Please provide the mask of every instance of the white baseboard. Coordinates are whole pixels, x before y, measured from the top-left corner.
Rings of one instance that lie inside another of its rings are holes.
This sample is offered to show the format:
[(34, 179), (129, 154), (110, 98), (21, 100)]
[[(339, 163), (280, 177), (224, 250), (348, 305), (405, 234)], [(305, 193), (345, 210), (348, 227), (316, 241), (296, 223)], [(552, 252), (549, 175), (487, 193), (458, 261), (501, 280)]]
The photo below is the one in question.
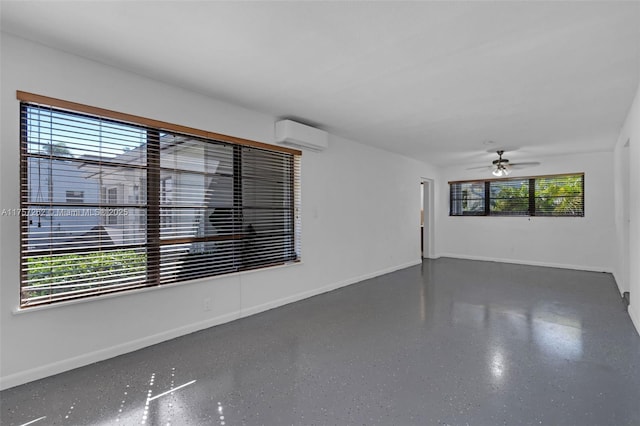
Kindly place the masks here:
[(77, 368), (118, 356), (162, 342), (194, 332), (231, 321), (240, 318), (237, 312), (231, 313), (173, 329), (103, 349), (63, 360), (13, 374), (0, 378), (0, 391), (5, 389)]
[(640, 313), (639, 313), (634, 309), (633, 305), (629, 305), (628, 308), (628, 312), (635, 327), (639, 335), (640, 333)]
[(118, 356), (178, 337), (268, 310), (352, 284), (402, 269), (420, 264), (419, 260), (387, 268), (374, 272), (327, 285), (310, 291), (300, 293), (263, 304), (241, 309), (237, 311), (203, 321), (176, 328), (110, 347), (16, 373), (0, 377), (0, 390), (6, 389), (67, 371)]
[(249, 316), (291, 303), (321, 294), (349, 285), (409, 267), (421, 264), (421, 260), (418, 260), (387, 268), (338, 282), (332, 283), (322, 287), (308, 291), (289, 296), (262, 304), (241, 309), (241, 317)]
[(618, 272), (617, 274), (615, 270), (612, 274), (616, 283), (617, 288), (620, 293), (621, 297), (624, 293), (629, 291), (629, 289), (625, 286), (627, 285), (623, 279), (618, 278), (622, 278)]
[(548, 267), (566, 269), (586, 271), (613, 273), (610, 267), (597, 267), (585, 265), (576, 265), (534, 261), (518, 259), (498, 258), (487, 257), (471, 255), (466, 255), (447, 253), (440, 253), (439, 257), (445, 257), (469, 260), (473, 260), (497, 262), (506, 263)]

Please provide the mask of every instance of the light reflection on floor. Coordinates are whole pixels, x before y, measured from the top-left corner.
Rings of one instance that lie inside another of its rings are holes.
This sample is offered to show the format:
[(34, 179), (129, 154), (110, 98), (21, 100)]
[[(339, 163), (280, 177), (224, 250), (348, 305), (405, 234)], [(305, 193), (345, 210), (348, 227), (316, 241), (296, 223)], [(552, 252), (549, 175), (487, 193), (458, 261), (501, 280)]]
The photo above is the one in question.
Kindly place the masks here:
[(579, 318), (554, 314), (548, 311), (543, 311), (535, 314), (532, 323), (534, 341), (543, 352), (548, 355), (559, 359), (578, 360), (582, 358), (583, 352), (583, 344), (582, 325)]
[(34, 424), (39, 421), (47, 419), (46, 418), (46, 416), (43, 416), (36, 419), (30, 421), (21, 425), (22, 426), (26, 426)]
[(455, 324), (503, 331), (508, 325), (512, 332), (524, 339), (529, 340), (535, 343), (536, 349), (548, 355), (563, 359), (570, 359), (575, 360), (581, 358), (583, 345), (582, 338), (582, 325), (580, 319), (568, 314), (560, 315), (538, 307), (531, 312), (524, 312), (520, 310), (509, 310), (502, 306), (494, 306), (490, 304), (483, 305), (464, 302), (454, 302), (452, 310), (452, 322)]
[[(181, 399), (180, 390), (196, 383), (195, 379), (185, 383), (175, 386), (175, 377), (176, 369), (172, 367), (170, 375), (170, 387), (161, 393), (156, 384), (157, 373), (151, 372), (144, 391), (138, 389), (137, 396), (131, 394), (132, 386), (127, 383), (120, 394), (122, 398), (115, 413), (102, 421), (91, 423), (95, 425), (105, 425), (119, 424), (123, 425), (146, 424), (171, 426), (177, 417), (176, 425), (180, 425), (183, 413), (187, 405)], [(77, 400), (69, 405), (63, 417), (63, 424), (75, 425), (80, 424), (73, 416), (74, 410), (80, 408), (86, 411), (86, 407), (77, 407)], [(25, 426), (39, 424), (47, 424), (47, 416), (41, 416), (20, 425)], [(222, 403), (218, 402), (220, 424), (225, 425)], [(144, 395), (144, 403), (140, 402), (140, 395)]]

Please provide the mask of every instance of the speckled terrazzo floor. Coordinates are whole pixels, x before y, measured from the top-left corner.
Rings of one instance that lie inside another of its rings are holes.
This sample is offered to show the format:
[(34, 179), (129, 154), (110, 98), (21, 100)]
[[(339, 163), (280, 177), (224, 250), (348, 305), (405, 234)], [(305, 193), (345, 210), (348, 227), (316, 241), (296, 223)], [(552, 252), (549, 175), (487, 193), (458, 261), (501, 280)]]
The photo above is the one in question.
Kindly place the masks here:
[(442, 258), (254, 316), (183, 337), (116, 358), (1, 392), (1, 425), (138, 425), (521, 425), (640, 425), (640, 338), (633, 327), (611, 276), (607, 274)]

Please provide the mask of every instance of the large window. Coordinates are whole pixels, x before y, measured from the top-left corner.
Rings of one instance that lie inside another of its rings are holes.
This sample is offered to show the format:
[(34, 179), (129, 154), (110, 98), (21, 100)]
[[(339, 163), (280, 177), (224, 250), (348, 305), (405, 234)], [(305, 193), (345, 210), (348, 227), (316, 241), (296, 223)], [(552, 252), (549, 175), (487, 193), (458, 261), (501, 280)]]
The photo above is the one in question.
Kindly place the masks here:
[(449, 182), (450, 188), (450, 216), (584, 216), (584, 173), (559, 175), (477, 181), (465, 181)]
[(20, 93), (21, 114), (21, 306), (26, 307), (287, 263), (299, 260), (299, 151), (224, 136), (84, 106), (51, 99), (44, 105), (40, 96)]

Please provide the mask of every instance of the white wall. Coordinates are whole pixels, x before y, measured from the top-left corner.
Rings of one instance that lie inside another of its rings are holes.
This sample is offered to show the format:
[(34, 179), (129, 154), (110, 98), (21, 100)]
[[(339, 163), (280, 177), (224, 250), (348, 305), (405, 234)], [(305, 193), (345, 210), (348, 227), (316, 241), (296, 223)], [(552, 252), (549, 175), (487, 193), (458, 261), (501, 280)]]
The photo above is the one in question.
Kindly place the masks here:
[[(199, 329), (211, 326), (420, 262), (419, 222), (421, 177), (437, 179), (435, 168), (419, 162), (332, 136), (329, 149), (322, 153), (303, 153), (302, 169), (303, 260), (301, 264), (239, 274), (47, 308), (16, 312), (19, 302), (19, 222), (17, 217), (3, 216), (0, 221), (0, 353), (1, 387), (5, 388), (113, 356)], [(264, 142), (272, 142), (275, 117), (235, 106), (6, 35), (2, 33), (1, 70), (0, 208), (18, 208), (19, 111), (15, 91), (20, 90)], [(204, 298), (211, 298), (212, 310), (204, 311)]]
[(439, 208), (441, 216), (438, 224), (437, 247), (441, 256), (488, 260), (598, 271), (613, 272), (614, 222), (612, 212), (613, 198), (613, 178), (610, 173), (614, 158), (612, 152), (603, 152), (575, 155), (528, 159), (522, 161), (540, 161), (541, 165), (513, 172), (510, 177), (585, 172), (585, 216), (580, 218), (572, 217), (448, 217), (448, 181), (489, 178), (493, 177), (490, 172), (471, 172), (463, 168), (449, 169), (442, 173)]
[[(640, 86), (618, 139), (614, 153), (616, 166), (620, 169), (616, 175), (616, 199), (615, 208), (616, 230), (616, 248), (615, 277), (621, 292), (630, 291), (630, 304), (628, 310), (636, 328), (640, 332)], [(625, 147), (628, 140), (629, 146)]]
[(629, 207), (630, 199), (630, 139), (627, 129), (623, 128), (616, 144), (614, 152), (614, 206), (615, 236), (616, 246), (614, 264), (614, 274), (618, 288), (621, 294), (629, 291), (629, 263), (630, 259), (629, 254), (629, 241), (630, 209)]

